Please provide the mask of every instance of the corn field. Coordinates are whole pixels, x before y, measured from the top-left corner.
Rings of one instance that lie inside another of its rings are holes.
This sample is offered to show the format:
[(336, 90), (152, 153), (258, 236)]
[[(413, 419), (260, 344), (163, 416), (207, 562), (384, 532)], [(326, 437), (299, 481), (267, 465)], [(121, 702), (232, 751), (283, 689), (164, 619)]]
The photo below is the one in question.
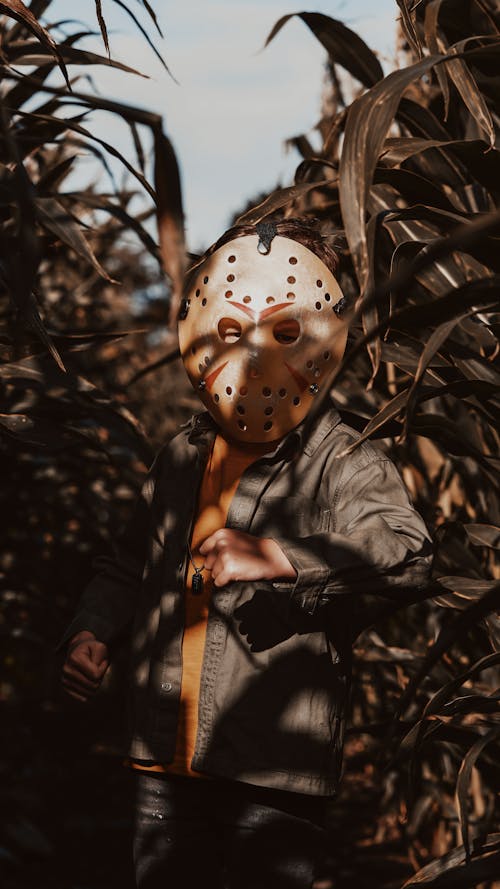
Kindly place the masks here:
[[(249, 204), (237, 219), (243, 223), (287, 217), (308, 218), (341, 253), (340, 283), (351, 307), (350, 335), (345, 359), (331, 381), (331, 394), (345, 420), (391, 455), (434, 538), (434, 574), (424, 599), (399, 610), (367, 596), (353, 632), (354, 680), (342, 788), (329, 810), (330, 852), (321, 889), (500, 888), (500, 731), (498, 677), (500, 638), (499, 392), (500, 178), (500, 8), (494, 0), (398, 0), (400, 67), (385, 75), (375, 53), (345, 24), (318, 12), (292, 13), (278, 21), (267, 38), (267, 52), (292, 15), (299, 17), (327, 54), (328, 80), (319, 119), (320, 150), (304, 135), (293, 140), (300, 157), (293, 182)], [(85, 712), (62, 699), (55, 646), (92, 571), (91, 562), (126, 519), (142, 477), (156, 450), (199, 405), (179, 363), (174, 324), (185, 270), (197, 258), (186, 252), (178, 163), (160, 116), (107, 99), (72, 73), (72, 66), (114, 65), (124, 78), (142, 75), (112, 58), (100, 0), (88, 4), (89, 29), (51, 21), (49, 0), (0, 2), (1, 70), (0, 117), (0, 449), (3, 467), (3, 529), (0, 562), (0, 772), (0, 875), (5, 888), (133, 886), (118, 863), (124, 826), (120, 804), (120, 730), (124, 717), (120, 650), (100, 696)], [(135, 153), (130, 158), (95, 136), (88, 117), (109, 111), (129, 125)], [(98, 159), (104, 175), (78, 192), (65, 184), (85, 153)], [(111, 870), (97, 877), (79, 844), (103, 832)], [(153, 7), (141, 0), (150, 19), (149, 50), (158, 54), (161, 36)], [(102, 36), (102, 56), (78, 47), (96, 25)], [(109, 166), (111, 156), (127, 174), (118, 185)], [(55, 805), (73, 787), (71, 808)], [(97, 805), (87, 789), (92, 780), (99, 785)], [(68, 874), (70, 856), (80, 869)], [(133, 210), (139, 194), (144, 210)]]

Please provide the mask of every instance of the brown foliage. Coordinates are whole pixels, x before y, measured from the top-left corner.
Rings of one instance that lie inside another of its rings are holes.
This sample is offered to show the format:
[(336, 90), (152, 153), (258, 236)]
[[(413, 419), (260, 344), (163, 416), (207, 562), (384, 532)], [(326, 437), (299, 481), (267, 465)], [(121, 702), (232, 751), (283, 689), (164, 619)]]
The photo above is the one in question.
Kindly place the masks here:
[[(498, 753), (499, 573), (495, 558), (500, 539), (498, 425), (500, 158), (498, 149), (500, 18), (495, 0), (398, 2), (402, 15), (404, 66), (385, 77), (375, 54), (342, 23), (312, 12), (299, 15), (329, 54), (331, 86), (318, 127), (324, 145), (315, 154), (305, 136), (293, 142), (304, 153), (292, 186), (262, 197), (238, 221), (301, 216), (315, 223), (342, 255), (341, 284), (351, 304), (350, 346), (344, 363), (332, 381), (332, 394), (347, 420), (388, 449), (435, 537), (435, 575), (426, 600), (397, 613), (365, 598), (355, 635), (355, 679), (343, 790), (330, 811), (335, 889), (492, 886), (498, 871)], [(44, 83), (54, 67), (100, 59), (75, 47), (71, 37), (55, 46), (49, 32), (36, 29), (19, 2), (2, 4), (3, 89), (0, 120), (1, 354), (0, 378), (4, 396), (0, 424), (9, 528), (5, 538), (0, 616), (9, 639), (2, 693), (12, 701), (52, 700), (52, 677), (43, 664), (90, 571), (89, 556), (127, 512), (140, 472), (157, 446), (196, 405), (176, 360), (175, 338), (164, 329), (170, 294), (158, 270), (161, 255), (178, 293), (184, 265), (182, 211), (175, 160), (156, 116), (97, 97)], [(96, 139), (84, 121), (89, 109), (111, 110), (130, 124), (138, 150), (138, 166), (119, 156), (134, 181), (151, 197), (151, 208), (141, 215), (131, 211), (132, 190), (64, 192), (64, 182), (83, 144), (103, 161), (116, 149)], [(140, 126), (152, 129), (156, 150), (155, 188), (141, 168)], [(145, 222), (156, 211), (164, 243), (156, 245)], [(354, 78), (352, 102), (345, 99), (338, 67)], [(26, 76), (18, 70), (35, 57), (37, 68)], [(31, 3), (36, 21), (49, 4)], [(103, 37), (107, 40), (99, 2), (95, 4)], [(288, 19), (287, 15), (273, 28), (268, 43)]]

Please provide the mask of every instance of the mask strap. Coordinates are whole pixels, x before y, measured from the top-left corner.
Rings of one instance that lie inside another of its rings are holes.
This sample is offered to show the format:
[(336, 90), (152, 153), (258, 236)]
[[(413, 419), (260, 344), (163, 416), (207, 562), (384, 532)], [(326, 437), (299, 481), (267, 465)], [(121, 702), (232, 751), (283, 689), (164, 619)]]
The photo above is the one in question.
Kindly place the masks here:
[(260, 222), (255, 227), (259, 240), (257, 248), (259, 253), (264, 254), (264, 255), (269, 253), (271, 249), (271, 242), (278, 232), (275, 223), (271, 222)]
[(335, 306), (334, 305), (333, 310), (337, 316), (341, 315), (345, 309), (347, 305), (347, 300), (345, 296), (342, 296)]

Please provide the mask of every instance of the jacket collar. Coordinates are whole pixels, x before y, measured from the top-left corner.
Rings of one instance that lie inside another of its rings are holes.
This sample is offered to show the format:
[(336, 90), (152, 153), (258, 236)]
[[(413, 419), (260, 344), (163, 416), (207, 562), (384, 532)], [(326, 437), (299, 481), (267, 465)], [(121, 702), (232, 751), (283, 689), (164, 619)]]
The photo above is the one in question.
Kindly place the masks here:
[[(277, 443), (276, 448), (265, 455), (265, 459), (269, 460), (279, 456), (284, 457), (301, 450), (308, 456), (312, 457), (329, 432), (341, 422), (341, 416), (329, 401), (326, 407), (315, 416), (306, 418), (296, 428), (292, 430)], [(188, 442), (202, 451), (211, 446), (218, 432), (219, 428), (208, 411), (204, 411), (193, 415), (190, 420), (181, 427), (185, 432)]]

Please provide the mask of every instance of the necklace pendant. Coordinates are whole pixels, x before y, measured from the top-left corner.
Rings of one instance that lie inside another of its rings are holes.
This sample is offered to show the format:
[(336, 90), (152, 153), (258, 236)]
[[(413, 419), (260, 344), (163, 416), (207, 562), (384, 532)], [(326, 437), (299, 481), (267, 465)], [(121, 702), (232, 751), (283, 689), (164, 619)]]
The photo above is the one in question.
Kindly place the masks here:
[(192, 587), (191, 587), (193, 595), (200, 595), (203, 593), (204, 585), (203, 577), (200, 571), (196, 571), (192, 578)]

